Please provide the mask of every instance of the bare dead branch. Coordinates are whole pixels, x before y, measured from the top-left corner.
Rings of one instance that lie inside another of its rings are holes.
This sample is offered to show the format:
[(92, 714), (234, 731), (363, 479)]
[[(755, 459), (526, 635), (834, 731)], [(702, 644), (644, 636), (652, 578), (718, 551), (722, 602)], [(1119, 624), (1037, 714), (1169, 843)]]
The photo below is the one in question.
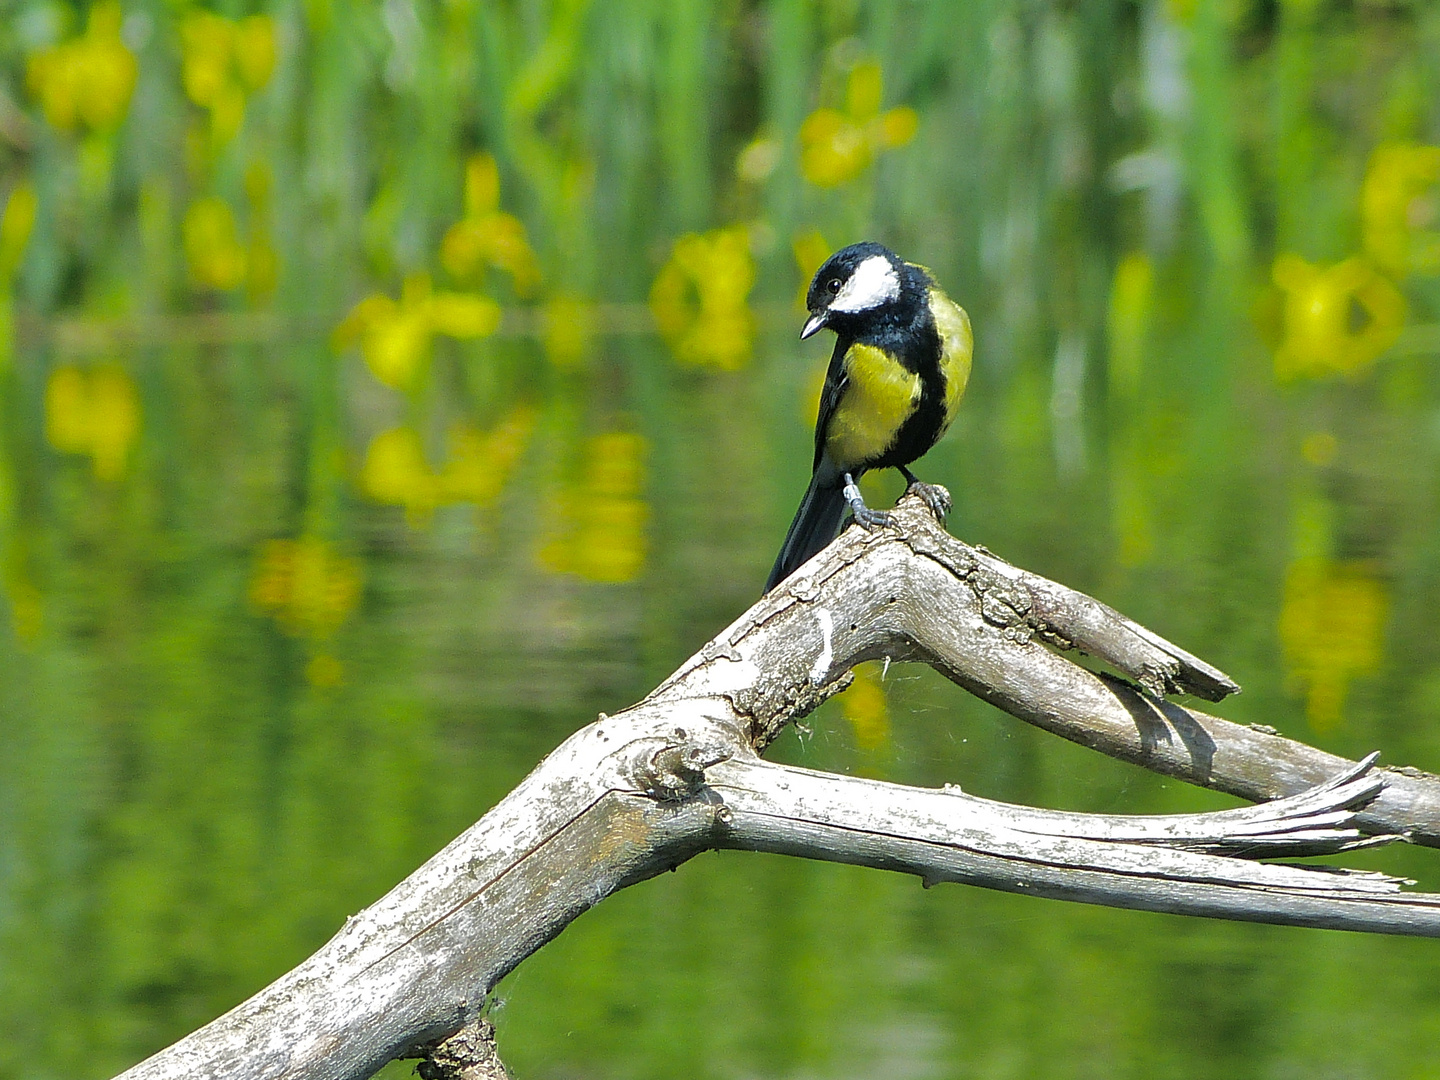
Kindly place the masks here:
[[(1195, 713), (1111, 677), (1095, 675), (1041, 644), (1087, 649), (1148, 688), (1222, 695), (1235, 687), (1226, 676), (1091, 599), (1023, 572), (947, 536), (913, 498), (897, 509), (898, 530), (849, 532), (700, 651), (640, 704), (577, 731), (481, 820), (375, 904), (352, 919), (315, 955), (248, 1001), (123, 1075), (131, 1080), (205, 1077), (336, 1080), (367, 1077), (392, 1057), (424, 1055), (475, 1019), (497, 980), (607, 895), (716, 847), (774, 851), (916, 873), (926, 883), (949, 881), (1109, 905), (1307, 926), (1440, 936), (1440, 900), (1383, 875), (1248, 862), (1232, 857), (1327, 852), (1407, 832), (1433, 844), (1440, 835), (1440, 779), (1351, 763), (1295, 742)], [(845, 685), (852, 664), (881, 656), (930, 662), (955, 681), (1030, 722), (1139, 765), (1253, 798), (1295, 797), (1217, 814), (1139, 818), (1067, 814), (987, 802), (952, 789), (926, 790), (782, 767), (756, 756), (784, 726)]]

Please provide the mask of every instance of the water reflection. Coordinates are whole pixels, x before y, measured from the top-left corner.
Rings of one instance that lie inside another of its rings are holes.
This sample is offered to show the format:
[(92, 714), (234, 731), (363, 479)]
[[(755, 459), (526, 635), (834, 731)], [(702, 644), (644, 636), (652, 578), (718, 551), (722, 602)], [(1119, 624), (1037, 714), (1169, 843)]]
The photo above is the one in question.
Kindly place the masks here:
[[(1222, 710), (1353, 755), (1381, 746), (1391, 760), (1440, 767), (1440, 646), (1430, 624), (1440, 586), (1437, 189), (1440, 11), (1429, 6), (1226, 3), (748, 6), (741, 8), (306, 3), (232, 8), (15, 0), (0, 52), (0, 521), (0, 1075), (104, 1076), (229, 1006), (287, 968), (486, 809), (571, 729), (642, 694), (754, 599), (809, 470), (814, 406), (829, 345), (795, 342), (805, 280), (834, 247), (872, 235), (930, 267), (977, 325), (976, 375), (954, 431), (919, 467), (955, 492), (957, 533), (1102, 597), (1236, 675), (1247, 692)], [(1435, 959), (1428, 944), (1173, 920), (945, 888), (843, 868), (725, 854), (625, 893), (588, 915), (501, 987), (501, 1044), (522, 1076), (697, 1076), (1420, 1076), (1432, 1065)], [(774, 753), (807, 764), (1080, 809), (1180, 811), (1218, 800), (1041, 737), (908, 666), (876, 664)], [(1426, 852), (1365, 856), (1435, 883)], [(874, 477), (867, 498), (894, 497), (894, 477)]]

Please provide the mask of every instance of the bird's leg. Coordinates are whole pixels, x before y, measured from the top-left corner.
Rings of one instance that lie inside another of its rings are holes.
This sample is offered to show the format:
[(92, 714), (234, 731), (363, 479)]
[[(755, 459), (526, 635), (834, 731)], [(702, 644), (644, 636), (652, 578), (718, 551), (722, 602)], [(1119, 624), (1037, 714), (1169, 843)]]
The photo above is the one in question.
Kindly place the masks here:
[(845, 484), (842, 493), (850, 508), (855, 521), (867, 530), (892, 524), (893, 519), (890, 513), (869, 508), (865, 503), (852, 474), (844, 473)]
[(907, 493), (914, 492), (927, 506), (942, 525), (952, 507), (951, 497), (944, 487), (922, 482), (904, 465), (897, 467), (907, 481)]

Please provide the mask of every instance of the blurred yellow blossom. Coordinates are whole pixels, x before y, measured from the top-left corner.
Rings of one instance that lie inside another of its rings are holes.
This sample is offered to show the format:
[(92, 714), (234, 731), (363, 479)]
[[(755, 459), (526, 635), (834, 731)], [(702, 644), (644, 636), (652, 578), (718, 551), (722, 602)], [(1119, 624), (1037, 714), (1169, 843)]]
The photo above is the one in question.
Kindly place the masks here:
[(246, 288), (252, 300), (259, 300), (273, 293), (278, 283), (280, 262), (271, 237), (271, 191), (273, 179), (268, 165), (261, 161), (255, 161), (246, 169), (245, 187), (249, 204), (249, 227), (245, 248)]
[(255, 15), (235, 21), (208, 11), (192, 11), (181, 25), (182, 57), (182, 81), (189, 100), (210, 112), (212, 141), (217, 147), (237, 134), (243, 120), (247, 96), (262, 88), (269, 80), (276, 62), (276, 35), (274, 20), (268, 15)]
[(830, 255), (832, 250), (819, 230), (813, 227), (805, 231), (795, 233), (792, 239), (792, 251), (801, 279), (796, 302), (797, 308), (802, 311), (806, 310), (806, 301), (809, 285), (820, 267)]
[(828, 108), (816, 109), (803, 123), (800, 130), (802, 172), (809, 181), (821, 187), (833, 187), (853, 179), (868, 168), (878, 153), (904, 146), (912, 140), (918, 128), (918, 116), (913, 108), (901, 107), (882, 112), (883, 80), (880, 64), (873, 62), (858, 63), (848, 75), (845, 111)]
[(458, 338), (479, 338), (493, 333), (500, 323), (501, 310), (493, 300), (475, 293), (433, 292), (429, 275), (422, 272), (411, 275), (405, 280), (399, 302), (383, 294), (373, 294), (361, 300), (334, 331), (333, 342), (339, 350), (358, 340), (367, 365), (380, 381), (401, 390), (408, 389), (429, 358), (432, 337), (437, 333)]
[(441, 470), (432, 470), (426, 458), (419, 433), (410, 427), (397, 427), (376, 435), (368, 447), (361, 474), (361, 485), (366, 494), (375, 501), (403, 507), (411, 527), (423, 527), (438, 506), (469, 502), (481, 508), (497, 498), (534, 432), (535, 412), (531, 406), (520, 405), (490, 432), (481, 432), (470, 426), (458, 425), (450, 431), (447, 461)]
[(1107, 324), (1109, 352), (1109, 378), (1111, 389), (1124, 399), (1131, 399), (1139, 392), (1145, 349), (1152, 309), (1154, 288), (1153, 264), (1144, 252), (1132, 252), (1121, 259), (1116, 267), (1110, 294)]
[(37, 212), (37, 200), (34, 186), (22, 180), (13, 187), (0, 214), (0, 374), (10, 369), (14, 344), (11, 286), (22, 261)]
[(651, 285), (650, 305), (656, 321), (677, 359), (684, 363), (736, 370), (750, 359), (755, 322), (746, 300), (754, 281), (755, 269), (750, 251), (748, 231), (742, 224), (701, 234), (688, 234), (675, 241), (671, 257)]
[(1353, 257), (1328, 267), (1308, 263), (1296, 254), (1280, 254), (1273, 265), (1273, 281), (1285, 293), (1283, 307), (1283, 337), (1275, 355), (1276, 377), (1283, 381), (1299, 376), (1320, 377), (1333, 374), (1353, 374), (1369, 365), (1396, 341), (1405, 321), (1406, 302), (1399, 290), (1364, 259)]
[(1348, 685), (1354, 677), (1375, 671), (1382, 657), (1382, 638), (1388, 611), (1388, 599), (1383, 585), (1364, 564), (1336, 563), (1322, 557), (1303, 557), (1294, 561), (1287, 572), (1279, 630), (1290, 680), (1305, 691), (1309, 722), (1318, 731), (1329, 730), (1341, 724)]
[(138, 394), (131, 378), (118, 364), (107, 363), (88, 370), (70, 365), (57, 367), (49, 376), (45, 396), (45, 428), (48, 441), (58, 451), (92, 456), (95, 475), (102, 480), (116, 480), (123, 474), (128, 455), (140, 431), (140, 408)]
[(247, 269), (247, 251), (241, 240), (235, 217), (229, 205), (220, 197), (206, 197), (196, 201), (187, 209), (182, 226), (183, 243), (188, 266), (195, 282), (204, 288), (226, 291), (236, 288), (245, 281)]
[(11, 191), (0, 214), (0, 287), (8, 286), (19, 267), (35, 221), (38, 203), (34, 186), (28, 182), (19, 182)]
[(545, 350), (550, 361), (560, 368), (574, 368), (584, 359), (594, 332), (594, 312), (592, 304), (580, 298), (562, 295), (552, 299), (545, 305), (543, 329)]
[(470, 278), (488, 265), (506, 271), (511, 277), (515, 293), (523, 298), (533, 295), (540, 282), (539, 263), (529, 243), (524, 225), (515, 217), (499, 210), (500, 182), (498, 166), (492, 155), (479, 152), (467, 161), (465, 187), (465, 217), (448, 230), (442, 240), (440, 255), (442, 265), (458, 279)]
[(7, 583), (12, 628), (17, 638), (26, 643), (34, 642), (41, 631), (44, 619), (44, 603), (42, 595), (32, 582), (13, 572)]
[(736, 159), (736, 173), (739, 178), (750, 183), (758, 184), (763, 182), (772, 174), (779, 163), (783, 152), (783, 144), (778, 138), (760, 136), (756, 138), (741, 150)]
[(288, 634), (322, 640), (332, 635), (346, 620), (358, 604), (362, 582), (361, 566), (357, 560), (341, 555), (332, 543), (315, 536), (303, 536), (297, 539), (274, 539), (265, 542), (258, 551), (249, 588), (250, 600), (261, 610), (275, 619)]
[(73, 131), (83, 127), (100, 134), (115, 129), (124, 117), (136, 83), (137, 65), (133, 55), (120, 38), (122, 14), (118, 0), (100, 0), (91, 7), (86, 34), (30, 55), (27, 67), (27, 83), (50, 124), (59, 129)]
[(1440, 196), (1440, 147), (1414, 144), (1384, 144), (1373, 152), (1362, 189), (1361, 204), (1365, 252), (1374, 264), (1397, 280), (1416, 272), (1440, 272)]
[(890, 732), (890, 720), (882, 679), (883, 665), (878, 662), (868, 662), (855, 667), (853, 684), (840, 696), (841, 711), (853, 728), (857, 744), (862, 750), (876, 750), (887, 742)]
[(601, 583), (622, 583), (636, 579), (643, 568), (647, 553), (646, 530), (650, 509), (640, 497), (644, 482), (644, 458), (649, 445), (639, 434), (612, 432), (587, 439), (584, 458), (586, 468), (580, 483), (566, 487), (552, 497), (549, 511), (551, 522), (539, 555), (541, 565), (551, 572), (570, 574)]

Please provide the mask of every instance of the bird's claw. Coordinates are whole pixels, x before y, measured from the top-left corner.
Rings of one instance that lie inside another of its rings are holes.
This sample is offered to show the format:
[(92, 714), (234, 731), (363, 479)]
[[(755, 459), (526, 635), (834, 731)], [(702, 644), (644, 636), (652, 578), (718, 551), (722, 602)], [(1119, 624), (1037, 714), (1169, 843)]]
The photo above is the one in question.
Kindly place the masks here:
[(894, 525), (893, 515), (889, 512), (873, 509), (862, 504), (858, 506), (852, 506), (853, 520), (867, 530)]
[(868, 530), (892, 525), (894, 519), (890, 513), (870, 508), (866, 505), (856, 483), (850, 474), (846, 474), (843, 495), (850, 507), (854, 521)]
[(917, 495), (930, 510), (940, 524), (944, 524), (946, 517), (952, 508), (952, 498), (943, 486), (925, 483), (917, 480), (910, 483), (905, 493)]

